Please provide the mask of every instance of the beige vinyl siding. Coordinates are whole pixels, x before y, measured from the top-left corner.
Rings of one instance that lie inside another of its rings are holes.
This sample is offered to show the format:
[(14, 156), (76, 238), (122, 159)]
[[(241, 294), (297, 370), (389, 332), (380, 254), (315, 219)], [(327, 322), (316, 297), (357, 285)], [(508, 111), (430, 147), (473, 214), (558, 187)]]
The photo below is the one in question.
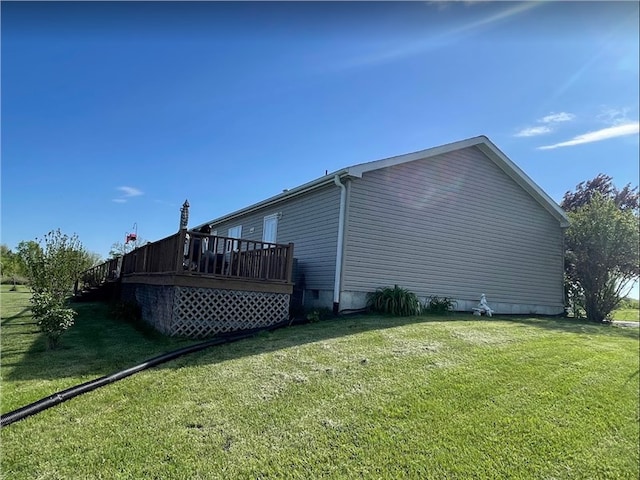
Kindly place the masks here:
[(294, 257), (298, 259), (298, 266), (305, 273), (306, 289), (332, 290), (334, 283), (340, 190), (332, 184), (317, 190), (291, 198), (249, 214), (221, 223), (212, 223), (212, 229), (217, 229), (219, 234), (225, 236), (228, 228), (242, 224), (242, 238), (251, 240), (262, 241), (263, 221), (265, 216), (281, 212), (277, 227), (277, 243), (294, 243)]
[(351, 183), (342, 291), (368, 292), (378, 287), (397, 284), (415, 291), (420, 296), (438, 295), (477, 301), (481, 293), (486, 293), (490, 301), (517, 304), (563, 306), (563, 234), (557, 220), (499, 168), (474, 146), (446, 154), (364, 173), (362, 179), (354, 179)]

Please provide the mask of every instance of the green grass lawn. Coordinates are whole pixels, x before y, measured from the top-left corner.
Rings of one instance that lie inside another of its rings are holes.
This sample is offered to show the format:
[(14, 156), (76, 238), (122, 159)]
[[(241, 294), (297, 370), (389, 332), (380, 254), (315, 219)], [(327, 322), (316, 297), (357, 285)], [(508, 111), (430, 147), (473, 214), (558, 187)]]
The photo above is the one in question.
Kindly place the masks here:
[[(638, 329), (591, 324), (577, 320), (528, 318), (480, 320), (469, 316), (399, 318), (372, 316), (345, 318), (292, 327), (190, 355), (89, 393), (0, 430), (2, 478), (110, 478), (303, 478), (457, 478), (638, 479), (639, 470), (639, 386)], [(27, 311), (27, 295), (2, 292), (2, 409), (3, 413), (61, 389), (130, 366), (159, 353), (184, 346), (189, 342), (141, 334), (129, 325), (109, 320), (100, 304), (82, 305), (75, 326), (61, 339), (62, 349), (48, 352)]]
[(640, 321), (640, 309), (625, 308), (623, 309), (619, 309), (614, 311), (612, 315), (612, 319), (618, 321), (633, 321), (637, 322)]

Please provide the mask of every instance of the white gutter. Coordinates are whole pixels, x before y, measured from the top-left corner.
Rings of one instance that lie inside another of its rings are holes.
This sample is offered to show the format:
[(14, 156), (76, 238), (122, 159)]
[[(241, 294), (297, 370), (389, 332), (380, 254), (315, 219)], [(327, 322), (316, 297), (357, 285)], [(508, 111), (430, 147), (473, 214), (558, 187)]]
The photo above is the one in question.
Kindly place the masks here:
[(342, 264), (344, 237), (344, 230), (346, 206), (346, 186), (340, 182), (340, 177), (337, 173), (334, 177), (334, 182), (340, 189), (340, 202), (337, 239), (336, 264), (334, 282), (333, 305), (334, 313), (338, 313), (340, 299)]

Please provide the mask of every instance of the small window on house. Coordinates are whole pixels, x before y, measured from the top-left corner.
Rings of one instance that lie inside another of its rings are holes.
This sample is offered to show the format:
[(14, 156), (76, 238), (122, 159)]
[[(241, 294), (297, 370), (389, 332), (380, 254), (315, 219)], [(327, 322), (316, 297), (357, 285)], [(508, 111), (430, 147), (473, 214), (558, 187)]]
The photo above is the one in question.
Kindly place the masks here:
[(319, 299), (319, 290), (317, 289), (313, 289), (311, 290), (312, 296), (312, 298), (316, 300)]

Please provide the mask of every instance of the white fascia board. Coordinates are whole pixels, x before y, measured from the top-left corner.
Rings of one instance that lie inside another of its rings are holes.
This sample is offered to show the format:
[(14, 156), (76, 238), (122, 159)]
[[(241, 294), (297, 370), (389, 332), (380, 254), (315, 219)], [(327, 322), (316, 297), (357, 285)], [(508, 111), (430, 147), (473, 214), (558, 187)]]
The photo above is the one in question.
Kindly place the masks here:
[(569, 220), (563, 209), (548, 195), (522, 170), (513, 162), (495, 145), (486, 136), (484, 141), (476, 147), (483, 152), (488, 157), (500, 168), (526, 191), (559, 221), (562, 228), (567, 228), (569, 225)]
[(410, 162), (417, 160), (429, 158), (476, 145), (483, 142), (484, 136), (479, 136), (423, 150), (416, 152), (410, 153), (375, 161), (364, 163), (346, 168), (350, 176), (361, 178), (363, 173)]
[(420, 151), (380, 160), (360, 164), (347, 168), (349, 176), (361, 178), (363, 173), (379, 169), (428, 158), (475, 146), (491, 160), (558, 220), (561, 227), (565, 228), (569, 226), (569, 221), (564, 211), (529, 177), (496, 146), (486, 136), (482, 135), (436, 147), (431, 148)]
[(212, 225), (222, 223), (233, 219), (276, 204), (288, 199), (304, 194), (326, 185), (333, 184), (335, 175), (339, 175), (341, 179), (349, 175), (347, 169), (342, 169), (323, 176), (302, 185), (286, 191), (262, 201), (213, 220), (204, 224), (194, 227), (196, 229), (206, 224)]

